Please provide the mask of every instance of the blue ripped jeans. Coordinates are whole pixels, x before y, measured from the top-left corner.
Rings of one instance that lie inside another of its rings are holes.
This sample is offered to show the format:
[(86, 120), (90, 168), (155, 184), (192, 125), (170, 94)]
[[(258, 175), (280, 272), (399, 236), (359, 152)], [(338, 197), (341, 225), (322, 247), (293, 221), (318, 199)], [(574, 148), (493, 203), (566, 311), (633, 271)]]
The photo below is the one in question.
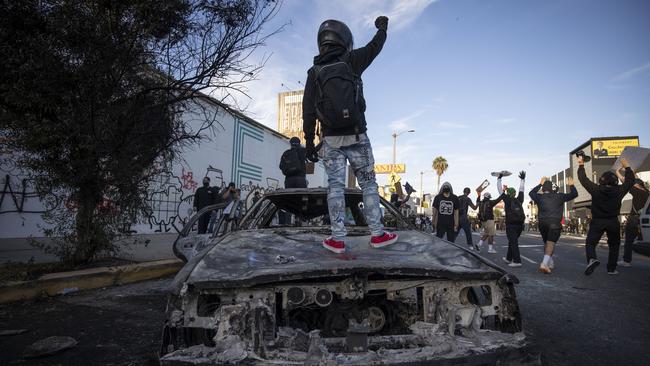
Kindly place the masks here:
[(343, 241), (347, 233), (345, 226), (346, 209), (344, 193), (346, 174), (346, 159), (349, 163), (363, 192), (364, 214), (372, 236), (378, 236), (383, 234), (383, 227), (381, 220), (380, 202), (374, 169), (374, 159), (370, 142), (366, 135), (360, 135), (360, 141), (352, 145), (333, 148), (323, 141), (324, 161), (325, 169), (328, 179), (328, 206), (331, 224), (332, 237), (336, 240)]

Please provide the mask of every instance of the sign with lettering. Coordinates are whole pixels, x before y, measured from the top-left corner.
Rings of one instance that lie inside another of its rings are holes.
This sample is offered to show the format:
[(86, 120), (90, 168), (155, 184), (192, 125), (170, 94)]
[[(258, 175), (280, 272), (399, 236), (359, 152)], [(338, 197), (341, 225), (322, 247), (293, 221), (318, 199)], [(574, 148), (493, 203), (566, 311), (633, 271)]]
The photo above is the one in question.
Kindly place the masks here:
[(380, 174), (401, 173), (405, 173), (406, 169), (406, 165), (404, 164), (375, 164), (375, 165), (374, 169), (376, 174)]

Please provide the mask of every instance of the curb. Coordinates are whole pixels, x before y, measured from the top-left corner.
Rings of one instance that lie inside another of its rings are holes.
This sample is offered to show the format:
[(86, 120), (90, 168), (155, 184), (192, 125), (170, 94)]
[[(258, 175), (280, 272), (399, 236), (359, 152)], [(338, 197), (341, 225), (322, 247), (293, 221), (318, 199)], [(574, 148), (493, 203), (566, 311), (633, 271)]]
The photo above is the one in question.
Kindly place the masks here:
[(149, 280), (163, 277), (174, 274), (180, 270), (184, 264), (180, 259), (166, 259), (112, 267), (101, 267), (75, 271), (46, 274), (36, 280), (10, 283), (0, 286), (0, 304), (31, 299), (43, 296), (55, 296), (80, 291)]

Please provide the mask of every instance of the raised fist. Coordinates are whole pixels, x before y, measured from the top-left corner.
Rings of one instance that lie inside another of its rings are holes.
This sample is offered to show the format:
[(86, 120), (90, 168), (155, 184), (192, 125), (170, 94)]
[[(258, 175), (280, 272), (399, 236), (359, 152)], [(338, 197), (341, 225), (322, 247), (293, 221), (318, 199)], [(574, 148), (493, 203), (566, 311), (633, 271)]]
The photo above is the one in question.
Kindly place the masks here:
[(378, 30), (382, 30), (387, 31), (388, 23), (388, 17), (384, 16), (378, 16), (375, 21), (375, 25)]

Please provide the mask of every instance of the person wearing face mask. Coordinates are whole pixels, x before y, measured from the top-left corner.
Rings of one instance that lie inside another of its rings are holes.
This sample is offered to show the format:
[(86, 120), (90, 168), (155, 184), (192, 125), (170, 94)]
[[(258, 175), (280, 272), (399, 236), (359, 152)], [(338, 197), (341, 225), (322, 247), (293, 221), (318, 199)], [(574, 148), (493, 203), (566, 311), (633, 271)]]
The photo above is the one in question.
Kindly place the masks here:
[[(650, 195), (650, 193), (641, 179), (636, 178), (630, 192), (632, 196), (632, 206), (629, 214), (628, 214), (624, 231), (625, 235), (623, 260), (618, 262), (618, 265), (625, 267), (630, 267), (632, 258), (632, 246), (634, 242), (639, 235), (640, 215)], [(625, 182), (625, 178), (617, 169), (616, 174), (621, 182)]]
[(591, 204), (592, 221), (590, 222), (586, 240), (586, 250), (587, 266), (585, 270), (585, 275), (591, 275), (600, 262), (597, 258), (596, 247), (603, 234), (606, 233), (609, 252), (607, 267), (607, 273), (611, 275), (619, 274), (616, 270), (618, 259), (620, 243), (620, 224), (618, 218), (620, 211), (623, 197), (629, 192), (635, 182), (635, 177), (626, 159), (621, 158), (621, 164), (625, 171), (625, 180), (622, 185), (618, 185), (618, 179), (615, 173), (611, 171), (604, 172), (599, 179), (598, 184), (594, 183), (586, 176), (583, 156), (578, 156), (578, 180), (592, 197)]
[(441, 187), (439, 194), (434, 199), (432, 207), (432, 223), (436, 230), (436, 236), (439, 238), (443, 238), (446, 234), (446, 239), (451, 242), (455, 242), (456, 232), (458, 231), (459, 221), (459, 201), (457, 196), (453, 194), (453, 190), (451, 184), (446, 181)]
[(457, 231), (456, 236), (458, 235), (461, 229), (465, 232), (467, 245), (471, 248), (473, 248), (478, 251), (479, 249), (477, 245), (473, 244), (472, 232), (471, 225), (468, 215), (468, 210), (470, 206), (473, 210), (478, 210), (478, 206), (474, 204), (469, 196), (471, 191), (469, 187), (465, 187), (463, 191), (463, 195), (458, 198), (459, 204), (459, 226)]
[(497, 188), (501, 195), (505, 208), (506, 235), (508, 239), (508, 248), (506, 256), (502, 259), (507, 262), (510, 267), (522, 267), (519, 249), (518, 240), (523, 230), (525, 219), (525, 215), (523, 207), (525, 183), (525, 179), (526, 173), (522, 170), (519, 174), (520, 182), (519, 192), (517, 195), (515, 189), (511, 187), (504, 190), (502, 189), (501, 174), (497, 180)]
[[(210, 177), (204, 177), (202, 187), (197, 188), (194, 195), (193, 205), (195, 213), (205, 207), (214, 203), (216, 194), (215, 190), (210, 186)], [(210, 218), (210, 213), (206, 213), (200, 217), (198, 221), (198, 234), (205, 234), (207, 230)]]
[(342, 253), (346, 250), (345, 241), (347, 233), (345, 226), (346, 208), (344, 190), (348, 162), (363, 192), (364, 214), (370, 230), (369, 245), (373, 248), (381, 248), (397, 242), (398, 234), (385, 231), (381, 221), (380, 199), (374, 169), (374, 159), (372, 146), (366, 132), (367, 126), (365, 115), (366, 107), (361, 76), (379, 54), (387, 38), (388, 18), (380, 15), (375, 21), (377, 31), (371, 41), (363, 47), (355, 49), (351, 31), (344, 23), (336, 20), (327, 20), (321, 24), (317, 36), (317, 41), (319, 54), (315, 57), (313, 66), (309, 69), (303, 96), (303, 128), (306, 144), (306, 158), (313, 162), (318, 162), (319, 158), (314, 141), (316, 133), (316, 118), (320, 123), (320, 130), (322, 137), (322, 154), (328, 181), (328, 191), (327, 200), (332, 234), (322, 242), (323, 247), (335, 253)]
[(571, 177), (567, 178), (567, 183), (571, 193), (559, 193), (557, 188), (547, 177), (543, 177), (538, 185), (533, 188), (529, 193), (530, 198), (538, 207), (538, 228), (545, 246), (543, 259), (539, 267), (539, 271), (545, 274), (550, 274), (554, 268), (554, 261), (552, 257), (554, 252), (554, 248), (560, 237), (562, 229), (561, 223), (563, 215), (564, 204), (576, 198), (578, 194)]

